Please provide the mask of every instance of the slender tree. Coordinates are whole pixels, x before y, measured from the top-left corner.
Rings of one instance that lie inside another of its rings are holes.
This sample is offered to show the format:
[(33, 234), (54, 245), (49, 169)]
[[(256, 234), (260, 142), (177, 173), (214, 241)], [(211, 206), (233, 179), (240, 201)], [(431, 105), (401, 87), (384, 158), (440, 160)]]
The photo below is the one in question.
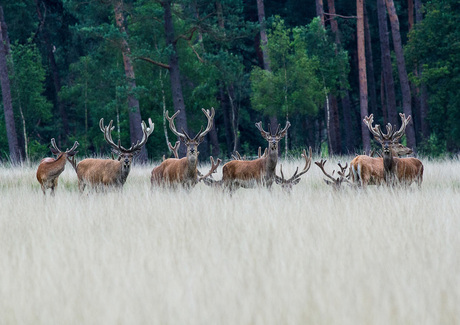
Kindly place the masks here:
[[(393, 0), (385, 0), (391, 24), (393, 44), (397, 63), (402, 95), (403, 107), (404, 114), (407, 116), (412, 115), (411, 99), (411, 94), (408, 76), (406, 68), (400, 32), (399, 21)], [(407, 146), (411, 148), (416, 148), (416, 140), (415, 136), (414, 123), (411, 121), (406, 127)]]
[[(143, 136), (142, 128), (140, 128), (142, 121), (140, 112), (139, 101), (133, 93), (136, 87), (136, 82), (133, 64), (131, 58), (131, 51), (127, 41), (127, 34), (123, 9), (123, 0), (119, 0), (114, 3), (114, 9), (116, 25), (122, 36), (121, 43), (121, 48), (123, 60), (125, 74), (128, 86), (128, 99), (129, 121), (131, 142), (134, 143), (141, 140)], [(146, 146), (143, 146), (137, 160), (141, 162), (146, 162), (148, 158)]]
[[(260, 28), (261, 50), (262, 50), (263, 62), (264, 70), (271, 71), (269, 55), (268, 50), (268, 41), (266, 29), (266, 22), (265, 15), (264, 0), (257, 0), (258, 19)], [(278, 125), (277, 115), (270, 115), (270, 123), (274, 126)], [(285, 146), (285, 151), (287, 151), (288, 143), (288, 135), (286, 135)]]
[(0, 8), (0, 80), (2, 91), (2, 95), (4, 112), (10, 157), (11, 163), (16, 164), (20, 162), (21, 156), (17, 136), (14, 117), (9, 76), (7, 64), (8, 48), (6, 44), (8, 44), (8, 38), (6, 26), (6, 22), (4, 21), (3, 8), (1, 5)]
[[(367, 82), (366, 65), (365, 46), (364, 23), (364, 0), (357, 0), (356, 4), (357, 10), (357, 42), (358, 54), (359, 76), (360, 104), (361, 120), (368, 115), (368, 95)], [(369, 132), (367, 126), (363, 123), (361, 123), (361, 129), (363, 148), (366, 152), (370, 150), (370, 139)]]
[[(173, 103), (175, 112), (180, 110), (181, 112), (177, 117), (175, 121), (178, 129), (187, 131), (187, 121), (186, 110), (183, 96), (179, 63), (179, 58), (176, 47), (176, 41), (171, 8), (171, 0), (166, 0), (161, 2), (161, 4), (164, 10), (164, 25), (166, 40), (166, 46), (170, 48), (169, 61), (169, 69)], [(181, 156), (185, 156), (186, 152), (186, 146), (181, 146), (179, 150)]]
[(387, 113), (388, 115), (384, 117), (386, 122), (396, 125), (398, 121), (398, 117), (396, 107), (396, 98), (392, 65), (391, 60), (390, 44), (389, 40), (388, 31), (387, 19), (385, 5), (385, 0), (377, 0), (378, 23), (379, 27), (379, 37), (381, 54), (382, 68), (383, 79), (385, 84), (385, 93)]

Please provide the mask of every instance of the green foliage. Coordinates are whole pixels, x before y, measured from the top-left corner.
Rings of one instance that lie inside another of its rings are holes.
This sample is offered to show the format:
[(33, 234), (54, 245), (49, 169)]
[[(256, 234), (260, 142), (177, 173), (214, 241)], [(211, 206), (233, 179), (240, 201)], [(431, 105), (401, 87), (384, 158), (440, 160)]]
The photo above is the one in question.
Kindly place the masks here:
[(337, 50), (333, 42), (329, 40), (324, 29), (317, 18), (308, 25), (290, 29), (285, 26), (284, 21), (276, 17), (268, 34), (268, 44), (267, 49), (269, 53), (271, 72), (255, 67), (251, 74), (251, 81), (252, 89), (251, 102), (254, 109), (261, 111), (268, 115), (303, 114), (314, 116), (318, 114), (319, 108), (324, 102), (325, 94), (330, 92), (337, 93), (340, 85), (340, 77), (348, 72), (347, 56), (346, 52)]
[[(410, 33), (409, 41), (405, 48), (407, 61), (422, 68), (421, 75), (411, 75), (412, 81), (418, 85), (424, 83), (427, 87), (429, 102), (429, 123), (436, 136), (434, 136), (435, 142), (446, 143), (448, 150), (460, 150), (460, 127), (458, 121), (460, 117), (460, 64), (460, 28), (458, 22), (460, 18), (460, 4), (454, 0), (446, 0), (444, 1), (432, 1), (425, 5), (426, 14), (423, 21)], [(429, 144), (434, 142), (431, 138), (426, 141), (426, 147), (433, 149), (433, 154), (437, 155), (439, 151)]]

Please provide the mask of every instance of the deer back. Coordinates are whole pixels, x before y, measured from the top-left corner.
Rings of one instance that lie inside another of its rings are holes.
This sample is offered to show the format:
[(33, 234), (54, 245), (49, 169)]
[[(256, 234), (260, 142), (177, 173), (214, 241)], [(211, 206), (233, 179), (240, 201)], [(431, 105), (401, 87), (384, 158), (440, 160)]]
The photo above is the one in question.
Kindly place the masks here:
[(384, 180), (383, 159), (370, 157), (366, 155), (358, 155), (351, 161), (350, 166), (350, 173), (352, 180), (354, 184), (359, 184), (364, 186), (369, 185), (378, 185), (382, 184)]
[(85, 181), (93, 185), (117, 185), (122, 184), (126, 181), (127, 175), (123, 173), (122, 168), (122, 162), (117, 160), (107, 159), (99, 159), (87, 158), (78, 163), (77, 168), (77, 174), (79, 181)]
[(395, 169), (396, 176), (399, 182), (404, 185), (409, 185), (414, 182), (417, 182), (420, 186), (423, 178), (423, 172), (424, 168), (422, 163), (419, 159), (412, 157), (407, 158), (394, 158), (396, 170)]
[(226, 181), (238, 180), (247, 181), (252, 180), (261, 181), (266, 171), (266, 161), (267, 157), (262, 157), (251, 161), (239, 160), (234, 160), (226, 163), (223, 167), (223, 180)]
[(152, 185), (167, 185), (189, 181), (194, 182), (197, 178), (197, 169), (189, 166), (188, 158), (186, 157), (180, 159), (174, 158), (170, 158), (165, 160), (158, 166), (153, 169), (151, 173), (151, 181)]

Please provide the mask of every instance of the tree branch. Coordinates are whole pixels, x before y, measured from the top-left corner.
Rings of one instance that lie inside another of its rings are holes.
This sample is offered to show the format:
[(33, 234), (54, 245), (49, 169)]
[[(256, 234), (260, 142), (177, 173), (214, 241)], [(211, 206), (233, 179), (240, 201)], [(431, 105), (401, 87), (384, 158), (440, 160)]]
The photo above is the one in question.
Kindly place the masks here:
[(133, 59), (137, 59), (145, 61), (157, 66), (170, 70), (170, 66), (166, 64), (152, 60), (152, 59), (145, 57), (136, 57)]

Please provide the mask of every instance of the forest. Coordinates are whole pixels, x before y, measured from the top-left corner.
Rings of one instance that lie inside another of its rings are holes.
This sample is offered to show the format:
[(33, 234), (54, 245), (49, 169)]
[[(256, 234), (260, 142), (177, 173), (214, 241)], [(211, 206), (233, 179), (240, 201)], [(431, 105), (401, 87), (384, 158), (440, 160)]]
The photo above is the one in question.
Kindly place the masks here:
[(255, 126), (260, 120), (266, 130), (291, 123), (286, 140), (280, 145), (280, 154), (299, 157), (302, 149), (310, 146), (323, 155), (337, 155), (367, 152), (376, 145), (362, 119), (373, 113), (376, 123), (400, 125), (399, 113), (413, 116), (403, 141), (419, 155), (434, 157), (456, 155), (460, 147), (460, 3), (456, 0), (377, 0), (373, 1), (317, 0), (215, 0), (36, 0), (30, 1), (0, 0), (0, 79), (1, 83), (0, 138), (0, 161), (15, 163), (38, 160), (50, 155), (50, 139), (55, 138), (59, 147), (66, 148), (79, 141), (79, 157), (107, 155), (109, 150), (99, 126), (100, 118), (114, 123), (113, 137), (127, 147), (142, 137), (141, 122), (152, 118), (155, 128), (138, 160), (143, 162), (171, 155), (167, 144), (177, 140), (168, 127), (165, 114), (180, 111), (175, 121), (177, 128), (194, 136), (207, 121), (201, 110), (215, 108), (214, 126), (200, 146), (200, 158), (207, 160), (209, 156), (228, 158), (236, 151), (248, 157), (257, 156), (258, 147), (267, 145)]

